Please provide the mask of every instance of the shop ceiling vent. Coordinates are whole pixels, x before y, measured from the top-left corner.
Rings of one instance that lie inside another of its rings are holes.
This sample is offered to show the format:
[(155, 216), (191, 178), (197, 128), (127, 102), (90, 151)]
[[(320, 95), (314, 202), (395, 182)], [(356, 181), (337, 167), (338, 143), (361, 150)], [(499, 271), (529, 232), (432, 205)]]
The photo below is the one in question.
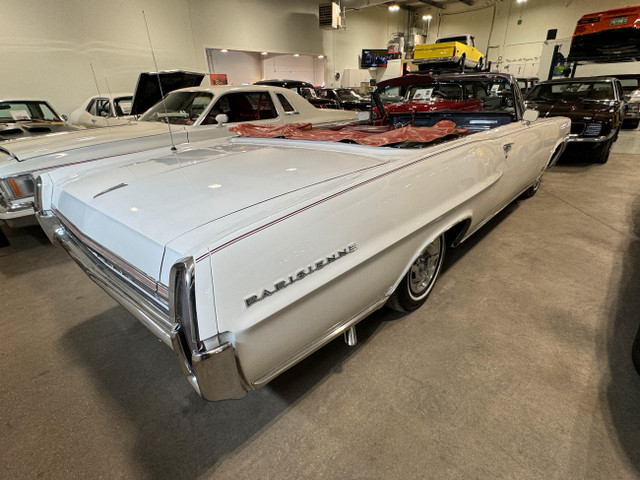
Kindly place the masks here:
[(340, 7), (338, 3), (332, 2), (331, 3), (319, 4), (319, 27), (323, 29), (337, 29), (341, 28), (341, 24)]

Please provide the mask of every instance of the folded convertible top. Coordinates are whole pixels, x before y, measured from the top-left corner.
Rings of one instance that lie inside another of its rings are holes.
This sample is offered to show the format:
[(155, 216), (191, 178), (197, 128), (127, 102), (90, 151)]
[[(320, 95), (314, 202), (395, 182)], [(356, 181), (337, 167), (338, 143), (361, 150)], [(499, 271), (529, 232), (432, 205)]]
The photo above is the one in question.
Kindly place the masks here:
[(312, 128), (311, 123), (297, 123), (281, 125), (268, 125), (242, 124), (231, 127), (230, 130), (243, 137), (270, 138), (281, 138), (301, 140), (335, 141), (349, 141), (368, 146), (383, 146), (405, 142), (428, 143), (440, 138), (450, 135), (459, 135), (471, 133), (468, 129), (456, 127), (454, 122), (447, 120), (443, 120), (430, 127), (415, 127), (411, 126), (396, 128), (388, 126), (350, 125), (328, 129)]

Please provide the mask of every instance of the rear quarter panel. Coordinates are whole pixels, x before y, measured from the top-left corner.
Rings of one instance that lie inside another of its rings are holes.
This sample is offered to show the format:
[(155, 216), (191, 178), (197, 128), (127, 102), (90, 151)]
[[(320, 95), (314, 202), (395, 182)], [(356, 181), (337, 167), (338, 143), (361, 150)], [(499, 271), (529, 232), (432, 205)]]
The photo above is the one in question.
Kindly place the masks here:
[[(531, 157), (525, 179), (504, 175), (507, 168), (502, 150), (505, 134), (497, 129), (480, 133), (392, 161), (369, 176), (354, 177), (349, 184), (334, 186), (313, 202), (305, 202), (209, 246), (210, 255), (199, 260), (211, 262), (215, 308), (220, 332), (233, 332), (240, 366), (248, 382), (258, 387), (274, 366), (286, 364), (288, 359), (346, 319), (351, 318), (391, 293), (419, 252), (431, 241), (450, 227), (469, 217), (478, 225), (517, 194), (522, 183), (533, 182), (545, 166), (549, 157), (542, 155)], [(295, 278), (327, 257), (353, 244), (352, 252), (279, 290), (274, 285)], [(265, 298), (248, 307), (245, 300), (254, 295)]]

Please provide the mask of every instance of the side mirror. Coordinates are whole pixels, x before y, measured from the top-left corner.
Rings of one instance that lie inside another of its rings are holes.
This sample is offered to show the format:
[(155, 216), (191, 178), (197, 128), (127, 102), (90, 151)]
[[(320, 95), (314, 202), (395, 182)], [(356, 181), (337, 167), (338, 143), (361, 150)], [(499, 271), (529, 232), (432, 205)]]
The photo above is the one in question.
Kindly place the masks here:
[(539, 111), (530, 109), (526, 109), (523, 116), (523, 120), (530, 123), (535, 122), (539, 117)]
[(62, 114), (61, 117), (65, 122), (68, 121), (68, 116), (64, 114)]
[(229, 119), (227, 115), (223, 113), (219, 113), (221, 114), (216, 115), (215, 119), (219, 127), (224, 126), (222, 125), (229, 122)]

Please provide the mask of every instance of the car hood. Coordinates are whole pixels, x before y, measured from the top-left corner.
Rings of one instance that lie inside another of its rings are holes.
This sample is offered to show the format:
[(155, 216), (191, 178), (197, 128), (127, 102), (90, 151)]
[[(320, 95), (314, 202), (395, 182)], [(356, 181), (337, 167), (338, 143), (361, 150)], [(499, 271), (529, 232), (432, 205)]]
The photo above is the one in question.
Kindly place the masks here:
[[(127, 124), (113, 127), (94, 129), (85, 129), (59, 132), (35, 137), (17, 139), (11, 141), (0, 143), (0, 149), (8, 153), (20, 162), (47, 155), (56, 154), (78, 148), (100, 145), (109, 142), (161, 134), (168, 134), (167, 125), (159, 122), (132, 122)], [(184, 126), (175, 126), (171, 129), (175, 132), (184, 131)]]
[(76, 131), (80, 128), (68, 124), (64, 122), (51, 122), (44, 121), (40, 122), (16, 122), (0, 123), (0, 141), (17, 139), (19, 138), (65, 131)]
[(541, 117), (556, 116), (565, 116), (574, 119), (581, 119), (586, 116), (610, 117), (612, 114), (611, 110), (615, 108), (611, 106), (609, 101), (590, 101), (562, 102), (550, 103), (534, 101), (527, 101), (525, 106), (539, 111)]
[(253, 222), (273, 212), (272, 200), (287, 197), (286, 204), (290, 205), (300, 201), (308, 192), (322, 190), (323, 183), (385, 163), (369, 154), (357, 155), (336, 151), (331, 157), (319, 149), (308, 149), (302, 153), (300, 148), (270, 146), (268, 140), (257, 145), (228, 141), (206, 148), (189, 148), (182, 151), (115, 168), (75, 174), (71, 180), (59, 182), (53, 189), (52, 206), (84, 234), (157, 280), (159, 276), (165, 246), (175, 239), (204, 225), (239, 214), (246, 221)]

